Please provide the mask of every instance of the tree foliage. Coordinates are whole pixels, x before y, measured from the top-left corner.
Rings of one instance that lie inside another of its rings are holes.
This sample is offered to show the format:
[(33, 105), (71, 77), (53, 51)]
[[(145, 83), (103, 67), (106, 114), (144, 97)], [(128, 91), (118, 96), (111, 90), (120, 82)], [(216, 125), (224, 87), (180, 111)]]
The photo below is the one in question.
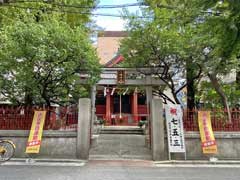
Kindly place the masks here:
[[(222, 104), (221, 97), (216, 92), (214, 88), (211, 83), (206, 81), (202, 81), (198, 89), (198, 91), (196, 94), (196, 98), (199, 103), (200, 107), (203, 102), (204, 104), (204, 108), (222, 108)], [(237, 88), (237, 83), (225, 84), (221, 82), (222, 87), (229, 101), (230, 107), (232, 107), (233, 108), (238, 106), (239, 108), (240, 92)]]
[[(100, 71), (98, 63), (98, 59), (95, 51), (90, 43), (88, 30), (86, 27), (86, 20), (78, 21), (65, 20), (65, 15), (53, 14), (49, 14), (43, 11), (33, 11), (19, 10), (20, 13), (15, 17), (16, 13), (16, 8), (11, 8), (5, 9), (1, 22), (3, 26), (0, 30), (0, 92), (5, 99), (9, 100), (13, 103), (30, 105), (31, 104), (44, 104), (49, 105), (53, 103), (62, 104), (69, 102), (76, 102), (79, 97), (86, 96), (88, 93), (87, 89), (79, 84), (80, 78), (79, 73), (82, 69), (87, 70), (90, 76), (90, 83), (96, 81)], [(10, 14), (14, 16), (4, 17)]]
[[(167, 7), (153, 13), (154, 8), (147, 9), (143, 10), (146, 17), (151, 17), (153, 18), (142, 20), (131, 18), (129, 20), (128, 27), (129, 33), (129, 37), (123, 40), (122, 43), (121, 51), (126, 59), (127, 65), (134, 66), (138, 66), (159, 67), (159, 72), (151, 72), (154, 74), (159, 76), (164, 82), (166, 86), (170, 89), (173, 96), (173, 99), (166, 94), (162, 88), (158, 89), (158, 93), (164, 100), (176, 103), (180, 103), (178, 96), (178, 94), (183, 88), (187, 86), (187, 82), (182, 82), (181, 79), (185, 76), (186, 68), (186, 64), (190, 65), (189, 61), (193, 61), (193, 53), (190, 49), (193, 47), (187, 45), (187, 43), (189, 36), (186, 36), (185, 30), (183, 24), (183, 22), (176, 19), (176, 15), (174, 11), (168, 9), (170, 8), (169, 4)], [(196, 72), (193, 69), (191, 79), (193, 80), (199, 77), (200, 75), (199, 71), (201, 71), (200, 66), (195, 66)], [(163, 71), (159, 73), (161, 68)], [(186, 54), (186, 51), (191, 52)]]
[[(136, 66), (137, 64), (146, 65), (158, 65), (156, 59), (159, 58), (164, 65), (165, 59), (168, 63), (174, 60), (167, 69), (172, 69), (167, 74), (172, 74), (181, 68), (187, 70), (188, 80), (186, 85), (192, 84), (190, 90), (196, 89), (199, 80), (195, 79), (204, 76), (208, 76), (215, 90), (221, 97), (224, 107), (228, 108), (228, 100), (220, 80), (221, 75), (226, 75), (234, 69), (238, 71), (239, 66), (240, 40), (240, 2), (236, 0), (223, 0), (225, 1), (213, 0), (209, 1), (205, 0), (201, 1), (195, 0), (146, 0), (145, 2), (150, 6), (147, 10), (147, 15), (152, 17), (146, 23), (142, 23), (142, 20), (137, 20), (131, 17), (128, 25), (130, 33), (130, 37), (123, 41), (122, 48), (124, 54), (132, 65)], [(165, 77), (167, 85), (172, 79)], [(177, 90), (169, 86), (173, 94)], [(151, 44), (155, 46), (153, 51)], [(183, 64), (187, 65), (184, 68)], [(155, 59), (153, 63), (152, 59)]]
[[(53, 0), (55, 1), (50, 0), (48, 1), (36, 0), (34, 1), (10, 1), (10, 3), (6, 3), (0, 6), (1, 10), (0, 17), (0, 23), (6, 24), (13, 23), (17, 20), (28, 20), (28, 18), (32, 18), (36, 20), (36, 21), (40, 21), (53, 18), (57, 19), (60, 21), (64, 21), (68, 23), (72, 27), (89, 23), (91, 22), (90, 15), (91, 11), (93, 10), (96, 5), (97, 1), (93, 0)], [(87, 8), (80, 8), (85, 7)]]

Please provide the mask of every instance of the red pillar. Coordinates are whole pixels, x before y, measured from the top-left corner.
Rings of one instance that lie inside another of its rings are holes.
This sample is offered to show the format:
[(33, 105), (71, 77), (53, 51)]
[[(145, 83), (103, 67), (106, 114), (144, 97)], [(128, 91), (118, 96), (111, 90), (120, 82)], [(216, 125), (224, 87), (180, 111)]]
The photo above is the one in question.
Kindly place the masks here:
[(135, 92), (133, 94), (133, 115), (134, 123), (138, 123), (138, 94), (139, 93)]
[(111, 95), (109, 89), (107, 89), (106, 100), (106, 125), (110, 125), (111, 123), (111, 99), (110, 101)]

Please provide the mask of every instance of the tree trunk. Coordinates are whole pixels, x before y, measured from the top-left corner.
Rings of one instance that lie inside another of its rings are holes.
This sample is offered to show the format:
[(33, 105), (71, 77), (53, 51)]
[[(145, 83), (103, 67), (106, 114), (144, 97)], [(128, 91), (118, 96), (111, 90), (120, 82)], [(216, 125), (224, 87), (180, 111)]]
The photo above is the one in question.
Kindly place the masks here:
[(209, 73), (208, 76), (213, 86), (216, 91), (220, 96), (222, 100), (224, 107), (225, 108), (226, 108), (228, 115), (228, 120), (230, 124), (232, 121), (230, 109), (228, 104), (228, 100), (224, 92), (219, 83), (215, 73)]
[(237, 71), (236, 76), (237, 91), (238, 90), (240, 90), (240, 71)]
[(33, 95), (31, 89), (30, 89), (27, 87), (25, 87), (25, 90), (24, 103), (26, 106), (31, 106), (33, 103)]
[(195, 71), (196, 67), (195, 69), (193, 65), (190, 61), (192, 60), (191, 59), (187, 60), (186, 67), (186, 69), (187, 73), (186, 71), (187, 76), (186, 74), (187, 86), (187, 108), (191, 110), (195, 108), (195, 88), (194, 79), (196, 75)]
[(28, 106), (31, 106), (33, 103), (33, 99), (31, 94), (27, 93), (26, 94), (24, 100), (24, 104)]
[(174, 89), (171, 90), (173, 95), (174, 100), (176, 103), (177, 104), (181, 104), (178, 98), (177, 99), (177, 95)]
[(41, 95), (45, 102), (47, 107), (50, 107), (51, 106), (51, 102), (49, 96), (48, 98), (47, 93), (45, 89), (44, 89)]

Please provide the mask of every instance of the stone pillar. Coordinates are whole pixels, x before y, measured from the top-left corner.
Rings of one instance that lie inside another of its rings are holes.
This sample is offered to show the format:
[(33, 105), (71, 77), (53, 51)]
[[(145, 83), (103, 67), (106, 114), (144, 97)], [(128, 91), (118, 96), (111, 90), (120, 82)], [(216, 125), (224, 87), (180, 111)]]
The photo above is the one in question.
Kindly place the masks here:
[(146, 138), (146, 142), (147, 148), (148, 146), (151, 150), (151, 143), (152, 145), (151, 138), (152, 140), (151, 133), (151, 108), (152, 96), (153, 98), (152, 93), (152, 86), (147, 86), (146, 89), (146, 97), (147, 113), (148, 115), (147, 120), (147, 125), (145, 129)]
[(152, 146), (152, 152), (153, 160), (156, 161), (167, 159), (164, 156), (164, 149), (165, 151), (164, 145), (165, 147), (164, 138), (164, 124), (163, 111), (163, 107), (162, 100), (160, 99), (154, 99), (152, 100), (151, 111), (152, 117), (151, 128)]
[(91, 134), (95, 133), (94, 132), (94, 125), (96, 118), (96, 113), (95, 115), (96, 109), (95, 105), (96, 97), (96, 85), (93, 85), (91, 89)]
[(90, 140), (90, 135), (91, 117), (91, 100), (87, 98), (81, 98), (83, 99), (79, 99), (79, 103), (78, 120), (77, 139), (77, 155), (76, 153), (77, 158), (86, 160), (89, 158)]
[(150, 108), (151, 110), (151, 104), (153, 96), (152, 95), (152, 86), (147, 86), (146, 89), (146, 102), (148, 110), (148, 114), (150, 115), (151, 113)]

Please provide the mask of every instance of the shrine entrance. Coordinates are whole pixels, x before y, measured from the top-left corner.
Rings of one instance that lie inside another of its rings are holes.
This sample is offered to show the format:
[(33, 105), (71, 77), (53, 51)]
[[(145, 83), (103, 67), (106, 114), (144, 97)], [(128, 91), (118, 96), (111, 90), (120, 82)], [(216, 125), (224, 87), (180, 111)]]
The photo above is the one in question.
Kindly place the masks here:
[(131, 108), (130, 95), (124, 95), (126, 96), (119, 95), (115, 95), (113, 99), (113, 112), (114, 114), (118, 114), (122, 113), (131, 114)]
[[(158, 77), (151, 76), (152, 68), (141, 68), (137, 69), (133, 68), (102, 68), (101, 78), (94, 87), (92, 85), (91, 98), (91, 105), (92, 109), (91, 120), (91, 135), (92, 139), (91, 142), (90, 159), (102, 158), (105, 159), (120, 159), (124, 158), (131, 159), (152, 159), (153, 152), (152, 138), (153, 136), (151, 107), (152, 99), (152, 86), (160, 86), (164, 84)], [(145, 93), (141, 94), (138, 87), (144, 88)], [(158, 69), (158, 73), (162, 71)], [(142, 121), (145, 123), (141, 125)]]
[[(152, 99), (152, 86), (159, 86), (164, 83), (159, 79), (150, 75), (145, 75), (153, 71), (153, 69), (147, 68), (141, 68), (137, 69), (133, 68), (102, 68), (101, 78), (97, 84), (93, 87), (92, 92), (92, 105), (95, 110), (93, 113), (93, 117), (95, 114), (97, 119), (102, 119), (105, 126), (119, 125), (132, 126), (137, 126), (141, 120), (147, 120), (151, 117), (148, 117), (150, 113), (150, 103)], [(158, 72), (162, 71), (158, 69)]]

